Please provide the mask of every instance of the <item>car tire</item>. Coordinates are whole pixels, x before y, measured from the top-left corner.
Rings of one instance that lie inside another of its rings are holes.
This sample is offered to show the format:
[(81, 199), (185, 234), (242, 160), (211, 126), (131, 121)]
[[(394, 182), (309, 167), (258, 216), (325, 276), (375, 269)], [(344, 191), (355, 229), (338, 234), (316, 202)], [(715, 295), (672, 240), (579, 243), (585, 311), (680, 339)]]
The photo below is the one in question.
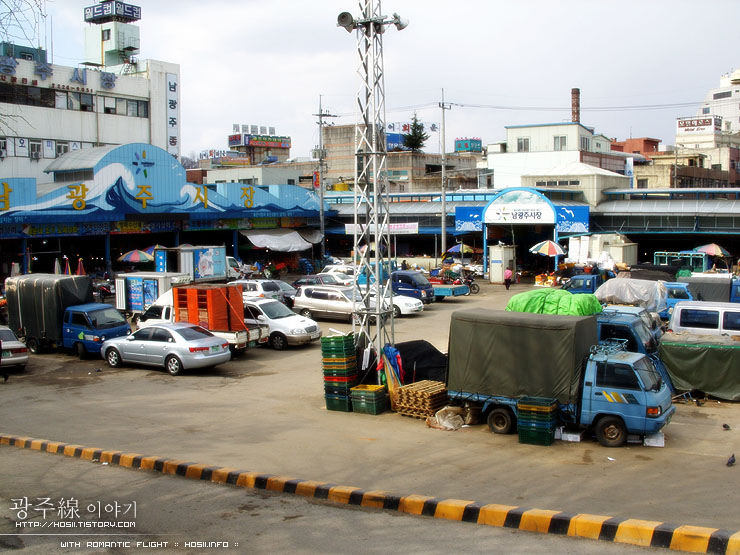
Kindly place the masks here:
[(306, 318), (313, 319), (312, 316), (312, 314), (310, 310), (306, 308), (302, 309), (301, 309), (299, 313), (300, 315)]
[(394, 305), (393, 308), (393, 317), (396, 318), (400, 318), (402, 315), (400, 308), (398, 306)]
[(110, 367), (115, 368), (120, 367), (122, 363), (122, 360), (119, 352), (114, 348), (109, 348), (106, 352), (106, 360)]
[(173, 376), (177, 376), (183, 373), (183, 367), (182, 363), (179, 358), (173, 355), (171, 355), (166, 358), (165, 363), (165, 367), (169, 374)]
[(80, 342), (79, 342), (74, 345), (74, 348), (75, 352), (80, 360), (85, 360), (87, 356), (87, 351), (84, 345)]
[(281, 333), (273, 333), (270, 338), (270, 345), (273, 349), (278, 350), (282, 350), (286, 349), (288, 345), (286, 337)]
[(612, 416), (605, 416), (598, 421), (595, 426), (595, 432), (597, 439), (602, 446), (609, 447), (620, 447), (627, 441), (627, 431), (623, 421), (620, 418)]
[(26, 345), (29, 351), (33, 354), (39, 354), (43, 351), (42, 350), (41, 346), (38, 340), (34, 338), (31, 338), (27, 340)]
[(487, 423), (492, 432), (498, 434), (508, 434), (517, 428), (514, 415), (508, 408), (498, 407), (490, 411), (487, 418)]

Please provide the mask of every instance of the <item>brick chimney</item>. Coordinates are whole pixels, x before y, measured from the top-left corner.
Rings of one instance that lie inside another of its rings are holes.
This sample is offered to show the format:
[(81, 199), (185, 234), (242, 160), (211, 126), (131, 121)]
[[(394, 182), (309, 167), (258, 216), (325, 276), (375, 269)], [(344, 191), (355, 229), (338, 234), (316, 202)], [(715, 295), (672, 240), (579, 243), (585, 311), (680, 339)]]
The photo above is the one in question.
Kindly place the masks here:
[(580, 88), (572, 88), (571, 91), (572, 115), (572, 122), (580, 122)]

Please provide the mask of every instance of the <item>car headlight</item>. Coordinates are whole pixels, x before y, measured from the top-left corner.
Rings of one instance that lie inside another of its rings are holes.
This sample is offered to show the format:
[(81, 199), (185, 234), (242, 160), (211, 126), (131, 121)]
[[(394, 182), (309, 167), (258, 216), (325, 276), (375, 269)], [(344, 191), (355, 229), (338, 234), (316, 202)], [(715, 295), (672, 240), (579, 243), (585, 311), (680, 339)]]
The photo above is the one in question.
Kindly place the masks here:
[(302, 335), (306, 333), (305, 329), (301, 328), (294, 328), (296, 329), (292, 329), (290, 332), (291, 335)]

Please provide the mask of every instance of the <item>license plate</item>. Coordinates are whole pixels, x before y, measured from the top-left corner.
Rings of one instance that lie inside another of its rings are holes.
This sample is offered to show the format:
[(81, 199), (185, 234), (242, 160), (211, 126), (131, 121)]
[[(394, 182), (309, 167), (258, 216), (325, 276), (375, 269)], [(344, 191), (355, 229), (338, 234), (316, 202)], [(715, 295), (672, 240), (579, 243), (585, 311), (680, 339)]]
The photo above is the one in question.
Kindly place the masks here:
[(310, 338), (312, 339), (316, 339), (320, 337), (320, 332), (317, 331), (310, 334)]
[(221, 348), (221, 346), (220, 345), (216, 345), (211, 347), (211, 352), (218, 352)]

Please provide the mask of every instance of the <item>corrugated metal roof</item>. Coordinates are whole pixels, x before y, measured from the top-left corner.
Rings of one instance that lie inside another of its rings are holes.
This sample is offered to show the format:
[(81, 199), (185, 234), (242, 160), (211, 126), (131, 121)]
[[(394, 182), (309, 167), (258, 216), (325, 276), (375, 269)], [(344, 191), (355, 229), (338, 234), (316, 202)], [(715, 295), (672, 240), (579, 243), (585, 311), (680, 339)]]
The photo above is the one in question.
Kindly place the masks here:
[(592, 208), (592, 213), (607, 215), (700, 215), (704, 216), (719, 215), (737, 215), (740, 211), (740, 200), (716, 199), (647, 199), (643, 200), (633, 199), (601, 202), (596, 208)]
[(69, 152), (51, 162), (43, 172), (50, 173), (60, 171), (92, 170), (103, 157), (112, 151), (120, 147), (122, 145), (109, 145), (109, 146), (89, 148)]

